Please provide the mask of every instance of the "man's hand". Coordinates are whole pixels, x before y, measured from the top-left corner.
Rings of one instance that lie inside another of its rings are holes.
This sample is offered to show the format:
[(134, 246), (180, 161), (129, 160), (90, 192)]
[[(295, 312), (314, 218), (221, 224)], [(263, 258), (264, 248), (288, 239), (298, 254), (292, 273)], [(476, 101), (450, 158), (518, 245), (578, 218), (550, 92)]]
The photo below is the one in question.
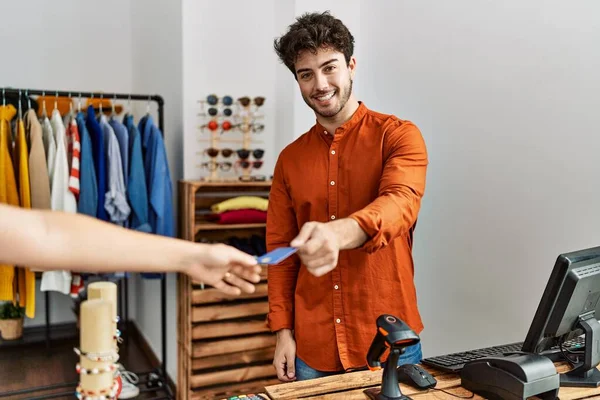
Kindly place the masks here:
[(283, 329), (277, 332), (277, 340), (273, 364), (274, 368), (275, 367), (278, 379), (284, 382), (290, 382), (296, 380), (295, 369), (296, 345), (294, 338), (290, 329)]
[(310, 273), (318, 277), (322, 276), (334, 269), (337, 265), (340, 250), (357, 248), (363, 244), (368, 238), (367, 234), (363, 231), (355, 220), (350, 218), (344, 218), (338, 220), (326, 223), (316, 222), (309, 222), (304, 224), (296, 238), (291, 241), (290, 246), (298, 248), (297, 254)]
[(184, 265), (183, 272), (189, 275), (192, 279), (206, 283), (227, 294), (232, 295), (238, 295), (242, 292), (251, 293), (255, 292), (255, 286), (251, 283), (258, 283), (260, 280), (260, 274), (261, 268), (254, 257), (233, 247), (222, 244), (214, 244), (206, 245), (194, 244), (195, 248), (195, 252), (183, 262)]
[(337, 235), (329, 223), (309, 222), (303, 225), (298, 235), (290, 244), (293, 247), (299, 248), (297, 254), (310, 273), (318, 277), (322, 276), (334, 269), (337, 265), (340, 247), (340, 243)]

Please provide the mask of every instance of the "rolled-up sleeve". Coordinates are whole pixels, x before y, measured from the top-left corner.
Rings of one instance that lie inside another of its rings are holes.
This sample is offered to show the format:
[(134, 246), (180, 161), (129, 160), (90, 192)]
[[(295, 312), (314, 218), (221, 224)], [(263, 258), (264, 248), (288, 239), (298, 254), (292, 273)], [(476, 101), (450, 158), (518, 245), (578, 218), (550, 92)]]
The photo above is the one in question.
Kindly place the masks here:
[[(294, 295), (300, 262), (295, 254), (279, 264), (268, 267), (268, 299), (269, 303), (268, 326), (274, 332), (283, 329), (292, 329), (294, 325)], [(277, 162), (270, 191), (267, 218), (266, 238), (267, 250), (271, 251), (276, 248), (288, 246), (291, 241), (298, 233), (297, 223), (291, 199), (285, 181), (281, 158)]]
[(365, 207), (348, 216), (354, 219), (367, 234), (369, 238), (360, 248), (370, 253), (374, 252), (384, 247), (398, 236), (407, 234), (416, 221), (420, 207), (421, 201), (424, 194), (428, 161), (426, 146), (420, 131), (413, 123), (396, 121), (390, 128), (385, 138), (383, 147), (384, 165), (378, 192), (378, 197)]

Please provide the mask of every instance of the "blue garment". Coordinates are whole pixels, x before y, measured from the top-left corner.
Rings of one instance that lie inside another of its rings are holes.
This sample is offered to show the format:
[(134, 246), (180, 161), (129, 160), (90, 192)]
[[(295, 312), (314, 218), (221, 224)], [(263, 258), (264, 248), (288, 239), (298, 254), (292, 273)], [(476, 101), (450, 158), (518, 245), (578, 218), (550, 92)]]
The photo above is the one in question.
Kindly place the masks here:
[(151, 232), (151, 228), (148, 221), (148, 196), (142, 151), (141, 136), (137, 128), (134, 123), (132, 115), (126, 115), (124, 119), (124, 123), (129, 133), (129, 141), (128, 145), (129, 151), (129, 174), (127, 178), (127, 194), (131, 210), (129, 225), (133, 229), (145, 232)]
[[(316, 370), (309, 366), (302, 360), (296, 356), (295, 361), (295, 372), (296, 380), (300, 381), (319, 378), (343, 373), (343, 371), (324, 371)], [(397, 365), (399, 366), (407, 364), (417, 364), (421, 362), (422, 358), (422, 348), (420, 343), (407, 347), (404, 353), (399, 357)]]
[(100, 116), (100, 125), (103, 131), (107, 170), (107, 192), (105, 198), (105, 208), (111, 221), (121, 226), (128, 220), (130, 213), (130, 208), (127, 201), (125, 181), (122, 166), (121, 152), (115, 132), (109, 124), (106, 115)]
[(98, 196), (97, 209), (96, 218), (108, 222), (109, 218), (104, 206), (107, 183), (106, 164), (104, 146), (103, 133), (99, 123), (96, 119), (94, 108), (91, 104), (88, 108), (87, 114), (86, 125), (91, 137), (95, 170), (96, 174)]
[(145, 116), (140, 123), (140, 132), (142, 132), (142, 145), (145, 150), (144, 159), (144, 163), (150, 207), (149, 208), (149, 222), (153, 232), (160, 235), (174, 237), (175, 233), (173, 208), (172, 199), (173, 194), (171, 178), (162, 133), (154, 123), (151, 116)]
[(129, 135), (126, 127), (120, 122), (113, 118), (111, 118), (108, 124), (112, 127), (117, 139), (119, 145), (122, 163), (122, 167), (126, 188), (129, 174)]
[(81, 148), (80, 157), (80, 190), (78, 206), (78, 213), (85, 214), (96, 218), (98, 207), (98, 191), (91, 139), (85, 123), (85, 118), (83, 112), (77, 114), (76, 120), (80, 137)]

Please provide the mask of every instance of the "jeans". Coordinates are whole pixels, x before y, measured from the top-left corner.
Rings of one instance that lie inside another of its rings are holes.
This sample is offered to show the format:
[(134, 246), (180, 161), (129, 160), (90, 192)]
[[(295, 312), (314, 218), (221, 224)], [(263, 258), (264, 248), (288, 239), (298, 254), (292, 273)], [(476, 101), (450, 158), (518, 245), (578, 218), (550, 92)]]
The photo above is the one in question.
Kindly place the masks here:
[[(299, 358), (296, 356), (295, 363), (296, 380), (299, 381), (319, 378), (343, 373), (343, 371), (319, 371), (312, 368)], [(398, 365), (411, 364), (419, 364), (422, 358), (422, 351), (421, 344), (419, 343), (414, 345), (407, 347), (405, 352), (399, 358)]]

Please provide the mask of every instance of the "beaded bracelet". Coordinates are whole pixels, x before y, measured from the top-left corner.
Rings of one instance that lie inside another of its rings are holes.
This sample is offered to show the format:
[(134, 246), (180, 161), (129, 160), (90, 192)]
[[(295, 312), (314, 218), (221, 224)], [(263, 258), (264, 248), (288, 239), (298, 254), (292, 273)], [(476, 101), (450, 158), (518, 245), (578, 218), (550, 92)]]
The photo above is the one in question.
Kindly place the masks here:
[(92, 361), (116, 362), (119, 358), (118, 353), (113, 350), (105, 353), (87, 353), (82, 351), (78, 348), (74, 348), (74, 352), (79, 356), (83, 356), (87, 358)]
[(97, 374), (105, 372), (111, 372), (117, 369), (115, 364), (111, 364), (103, 368), (94, 368), (90, 370), (81, 367), (79, 363), (77, 363), (76, 366), (76, 370), (78, 374), (86, 375), (91, 374)]
[(75, 396), (80, 400), (111, 400), (116, 398), (119, 385), (117, 380), (113, 380), (113, 386), (109, 389), (105, 389), (97, 391), (83, 390), (80, 385), (77, 386)]

